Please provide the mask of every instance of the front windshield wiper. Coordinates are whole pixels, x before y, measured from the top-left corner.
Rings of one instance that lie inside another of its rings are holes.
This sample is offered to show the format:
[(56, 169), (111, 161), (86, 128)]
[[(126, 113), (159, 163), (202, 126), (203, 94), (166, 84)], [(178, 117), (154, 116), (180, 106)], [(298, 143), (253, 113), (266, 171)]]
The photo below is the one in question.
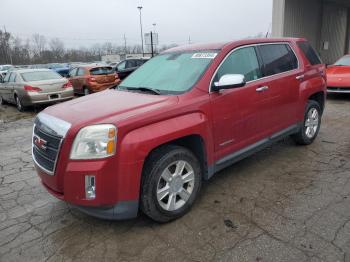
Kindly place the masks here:
[(151, 92), (157, 95), (161, 95), (161, 91), (160, 90), (147, 87), (124, 87), (120, 86), (119, 88), (123, 90), (124, 89), (132, 91), (134, 90), (138, 91), (147, 92)]

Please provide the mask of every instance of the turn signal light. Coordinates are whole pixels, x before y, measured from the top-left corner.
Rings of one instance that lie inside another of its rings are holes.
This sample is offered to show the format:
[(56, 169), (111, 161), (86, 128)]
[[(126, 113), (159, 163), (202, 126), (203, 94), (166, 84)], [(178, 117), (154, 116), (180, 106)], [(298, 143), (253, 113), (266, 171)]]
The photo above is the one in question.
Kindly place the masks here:
[(25, 85), (24, 88), (25, 91), (32, 92), (39, 92), (43, 90), (37, 87), (33, 87), (28, 85)]

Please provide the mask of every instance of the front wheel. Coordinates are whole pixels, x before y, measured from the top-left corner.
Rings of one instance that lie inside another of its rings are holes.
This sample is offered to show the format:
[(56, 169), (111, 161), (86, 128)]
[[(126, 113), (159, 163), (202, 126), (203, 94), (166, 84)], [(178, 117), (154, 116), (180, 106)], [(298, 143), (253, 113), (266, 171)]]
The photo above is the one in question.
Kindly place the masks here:
[(292, 136), (292, 137), (297, 144), (304, 145), (308, 145), (312, 143), (315, 139), (317, 136), (319, 132), (321, 124), (321, 115), (322, 117), (321, 109), (319, 105), (316, 101), (310, 100), (309, 99), (305, 112), (303, 125), (300, 129), (299, 132)]
[(189, 211), (195, 200), (200, 190), (201, 184), (201, 168), (198, 160), (193, 153), (184, 147), (169, 145), (155, 150), (148, 159), (144, 167), (141, 192), (141, 209), (149, 217), (158, 222), (167, 222), (179, 218)]

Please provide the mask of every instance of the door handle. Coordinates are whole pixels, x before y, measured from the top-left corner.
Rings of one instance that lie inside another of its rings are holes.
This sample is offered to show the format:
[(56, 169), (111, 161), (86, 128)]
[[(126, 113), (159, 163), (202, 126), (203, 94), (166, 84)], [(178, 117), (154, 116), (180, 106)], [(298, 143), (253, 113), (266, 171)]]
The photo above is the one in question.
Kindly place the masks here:
[(256, 92), (262, 92), (267, 90), (270, 88), (267, 86), (263, 86), (258, 88), (257, 87)]
[(298, 80), (303, 80), (305, 77), (304, 73), (303, 75), (300, 75), (295, 78)]

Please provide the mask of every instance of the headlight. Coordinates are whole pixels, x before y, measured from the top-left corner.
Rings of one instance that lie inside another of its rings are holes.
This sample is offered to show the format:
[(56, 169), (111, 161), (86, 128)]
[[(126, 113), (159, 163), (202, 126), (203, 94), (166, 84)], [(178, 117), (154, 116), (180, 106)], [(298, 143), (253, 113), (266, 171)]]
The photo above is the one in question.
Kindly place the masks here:
[(105, 158), (111, 156), (115, 154), (116, 144), (116, 136), (117, 131), (115, 125), (105, 124), (95, 125), (85, 127), (80, 130), (74, 141), (70, 156), (71, 159), (96, 159)]

